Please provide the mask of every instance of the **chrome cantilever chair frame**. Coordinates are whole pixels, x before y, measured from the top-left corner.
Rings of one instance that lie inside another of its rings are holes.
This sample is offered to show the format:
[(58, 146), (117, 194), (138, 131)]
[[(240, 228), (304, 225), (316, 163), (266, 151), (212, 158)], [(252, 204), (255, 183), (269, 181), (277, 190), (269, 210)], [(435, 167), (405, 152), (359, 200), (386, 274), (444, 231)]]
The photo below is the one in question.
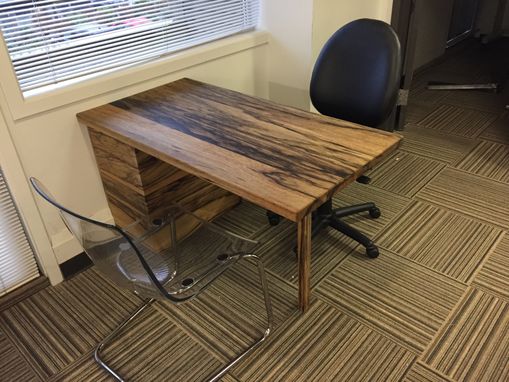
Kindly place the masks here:
[[(267, 326), (262, 336), (236, 357), (227, 364), (213, 376), (207, 380), (210, 382), (215, 382), (220, 380), (226, 373), (260, 345), (269, 335), (273, 327), (273, 319), (271, 303), (266, 276), (263, 264), (259, 258), (253, 254), (240, 255), (238, 259), (252, 259), (257, 263), (261, 285), (263, 291), (267, 315)], [(153, 298), (146, 300), (125, 320), (118, 326), (102, 341), (95, 347), (94, 357), (97, 363), (105, 370), (119, 381), (125, 381), (116, 371), (102, 359), (101, 354), (106, 346), (112, 342), (131, 322), (147, 308), (157, 301)], [(195, 294), (193, 298), (197, 296)]]
[[(69, 218), (114, 231), (116, 235), (131, 246), (143, 269), (147, 274), (154, 287), (156, 293), (145, 299), (143, 303), (126, 319), (119, 325), (104, 339), (96, 346), (94, 354), (95, 361), (112, 376), (119, 381), (124, 381), (119, 372), (102, 358), (103, 351), (130, 323), (158, 299), (165, 299), (177, 304), (191, 300), (197, 296), (228, 269), (239, 261), (245, 259), (256, 264), (266, 309), (267, 325), (261, 337), (257, 339), (246, 349), (207, 380), (217, 381), (234, 366), (262, 343), (272, 331), (273, 323), (273, 316), (268, 284), (263, 264), (257, 256), (250, 252), (239, 252), (228, 255), (223, 253), (216, 258), (221, 266), (217, 266), (210, 268), (196, 280), (192, 280), (192, 285), (183, 285), (175, 291), (169, 291), (164, 287), (174, 280), (178, 270), (178, 263), (175, 256), (174, 270), (164, 283), (160, 283), (158, 277), (152, 270), (142, 251), (136, 246), (143, 240), (163, 228), (165, 224), (169, 224), (171, 233), (170, 243), (174, 246), (177, 242), (174, 218), (163, 220), (140, 238), (134, 238), (125, 230), (119, 227), (84, 217), (58, 204), (41, 183), (34, 178), (30, 178), (33, 187), (40, 196), (58, 209), (65, 224), (80, 242), (91, 259), (96, 262), (97, 254), (89, 254), (83, 239), (75, 230)], [(218, 228), (210, 223), (183, 209), (179, 206), (174, 206), (195, 218), (209, 230), (231, 239), (233, 243), (242, 241), (252, 244), (257, 242), (241, 237), (233, 233)], [(203, 283), (195, 292), (189, 293), (193, 286)], [(125, 269), (122, 269), (123, 276), (130, 281)], [(145, 297), (135, 288), (134, 293), (140, 297)], [(206, 278), (212, 273), (211, 279)]]

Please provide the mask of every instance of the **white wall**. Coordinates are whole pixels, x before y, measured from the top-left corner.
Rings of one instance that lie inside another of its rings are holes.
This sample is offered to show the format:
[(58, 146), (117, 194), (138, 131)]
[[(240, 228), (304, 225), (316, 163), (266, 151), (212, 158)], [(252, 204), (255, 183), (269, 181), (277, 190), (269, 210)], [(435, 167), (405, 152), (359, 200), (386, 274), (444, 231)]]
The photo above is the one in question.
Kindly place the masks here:
[(269, 50), (269, 98), (275, 101), (304, 109), (309, 109), (309, 80), (316, 56), (327, 39), (340, 27), (348, 22), (358, 18), (375, 18), (390, 22), (392, 0), (266, 0), (263, 7), (262, 26), (269, 31), (271, 38)]
[(43, 269), (45, 274), (51, 279), (53, 283), (58, 283), (62, 278), (61, 274), (42, 220), (25, 178), (23, 168), (11, 138), (2, 107), (0, 107), (0, 164), (20, 214), (26, 230), (29, 236), (33, 247), (38, 256), (38, 264)]
[(390, 23), (392, 4), (392, 0), (348, 0), (344, 1), (330, 0), (315, 0), (313, 12), (313, 27), (312, 50), (313, 64), (321, 49), (330, 36), (334, 33), (341, 27), (351, 21), (361, 18), (367, 18), (378, 19)]
[[(7, 160), (5, 166), (9, 168), (9, 180), (22, 185), (28, 191), (27, 176), (34, 176), (40, 179), (63, 204), (88, 216), (108, 218), (109, 212), (87, 132), (78, 125), (75, 115), (80, 112), (177, 79), (185, 76), (261, 97), (268, 97), (267, 64), (267, 34), (260, 32), (255, 32), (247, 35), (240, 35), (186, 51), (181, 58), (178, 54), (176, 59), (165, 59), (147, 66), (132, 68), (86, 82), (37, 97), (33, 101), (20, 99), (11, 91), (6, 94), (5, 89), (12, 89), (12, 83), (6, 83), (6, 76), (0, 80), (0, 103), (11, 140), (11, 147), (20, 164), (19, 168), (14, 168)], [(64, 226), (54, 208), (36, 198), (54, 253), (41, 255), (46, 258), (56, 257), (60, 264), (81, 251)], [(0, 70), (6, 70), (6, 56), (0, 56)], [(24, 206), (29, 204), (33, 196), (29, 194), (21, 201)], [(31, 219), (27, 222), (31, 225), (35, 221)]]
[(311, 65), (313, 0), (267, 0), (263, 2), (262, 15), (262, 28), (267, 30), (270, 34), (271, 38), (269, 46), (269, 96), (271, 100), (303, 109), (308, 108), (308, 99), (307, 90)]

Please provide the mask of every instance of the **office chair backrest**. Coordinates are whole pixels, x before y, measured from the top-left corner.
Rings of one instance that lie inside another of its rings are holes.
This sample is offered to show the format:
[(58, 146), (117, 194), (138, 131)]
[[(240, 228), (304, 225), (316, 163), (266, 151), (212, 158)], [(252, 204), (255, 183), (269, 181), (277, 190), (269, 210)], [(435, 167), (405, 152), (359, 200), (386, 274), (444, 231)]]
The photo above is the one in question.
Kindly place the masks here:
[(338, 30), (325, 44), (315, 64), (310, 85), (310, 94), (313, 105), (322, 114), (373, 127), (377, 127), (385, 121), (395, 106), (400, 83), (401, 69), (401, 58), (400, 45), (397, 35), (389, 25), (381, 21), (368, 19), (360, 19), (349, 23)]
[(133, 242), (129, 236), (116, 226), (96, 221), (80, 215), (68, 209), (60, 204), (54, 199), (41, 182), (34, 178), (30, 178), (31, 183), (37, 193), (48, 202), (59, 209), (60, 214), (67, 227), (80, 243), (86, 253), (96, 266), (98, 270), (120, 287), (131, 290), (143, 297), (160, 298), (167, 297), (162, 284), (172, 278), (175, 270), (173, 265), (161, 257), (146, 257), (142, 252)]

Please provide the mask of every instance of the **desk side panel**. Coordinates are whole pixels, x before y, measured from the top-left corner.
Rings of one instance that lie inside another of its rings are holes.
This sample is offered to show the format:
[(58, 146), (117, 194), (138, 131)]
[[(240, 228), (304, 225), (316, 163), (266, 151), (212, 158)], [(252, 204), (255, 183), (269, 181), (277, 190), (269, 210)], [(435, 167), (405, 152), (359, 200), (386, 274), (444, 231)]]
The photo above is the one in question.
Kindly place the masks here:
[(207, 219), (211, 220), (234, 206), (240, 201), (239, 197), (199, 178), (189, 174), (113, 138), (89, 128), (90, 138), (111, 212), (116, 224), (123, 227), (138, 219), (147, 223), (163, 215), (166, 208), (172, 203), (177, 203)]

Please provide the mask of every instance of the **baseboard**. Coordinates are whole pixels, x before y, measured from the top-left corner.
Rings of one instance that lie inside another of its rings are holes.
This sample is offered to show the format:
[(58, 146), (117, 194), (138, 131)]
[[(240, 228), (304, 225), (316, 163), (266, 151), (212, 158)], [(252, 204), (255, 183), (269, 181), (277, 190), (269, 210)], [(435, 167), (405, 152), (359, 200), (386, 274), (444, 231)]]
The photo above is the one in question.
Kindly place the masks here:
[(40, 276), (32, 280), (1, 297), (0, 298), (0, 312), (9, 308), (19, 302), (27, 298), (41, 290), (50, 285), (48, 278), (44, 276)]
[[(68, 230), (65, 228), (59, 232), (51, 236), (51, 240), (54, 253), (57, 260), (58, 264), (62, 264), (80, 254), (84, 251), (83, 250), (80, 244)], [(103, 222), (113, 224), (114, 222), (110, 211), (108, 208), (100, 211), (89, 218)]]

